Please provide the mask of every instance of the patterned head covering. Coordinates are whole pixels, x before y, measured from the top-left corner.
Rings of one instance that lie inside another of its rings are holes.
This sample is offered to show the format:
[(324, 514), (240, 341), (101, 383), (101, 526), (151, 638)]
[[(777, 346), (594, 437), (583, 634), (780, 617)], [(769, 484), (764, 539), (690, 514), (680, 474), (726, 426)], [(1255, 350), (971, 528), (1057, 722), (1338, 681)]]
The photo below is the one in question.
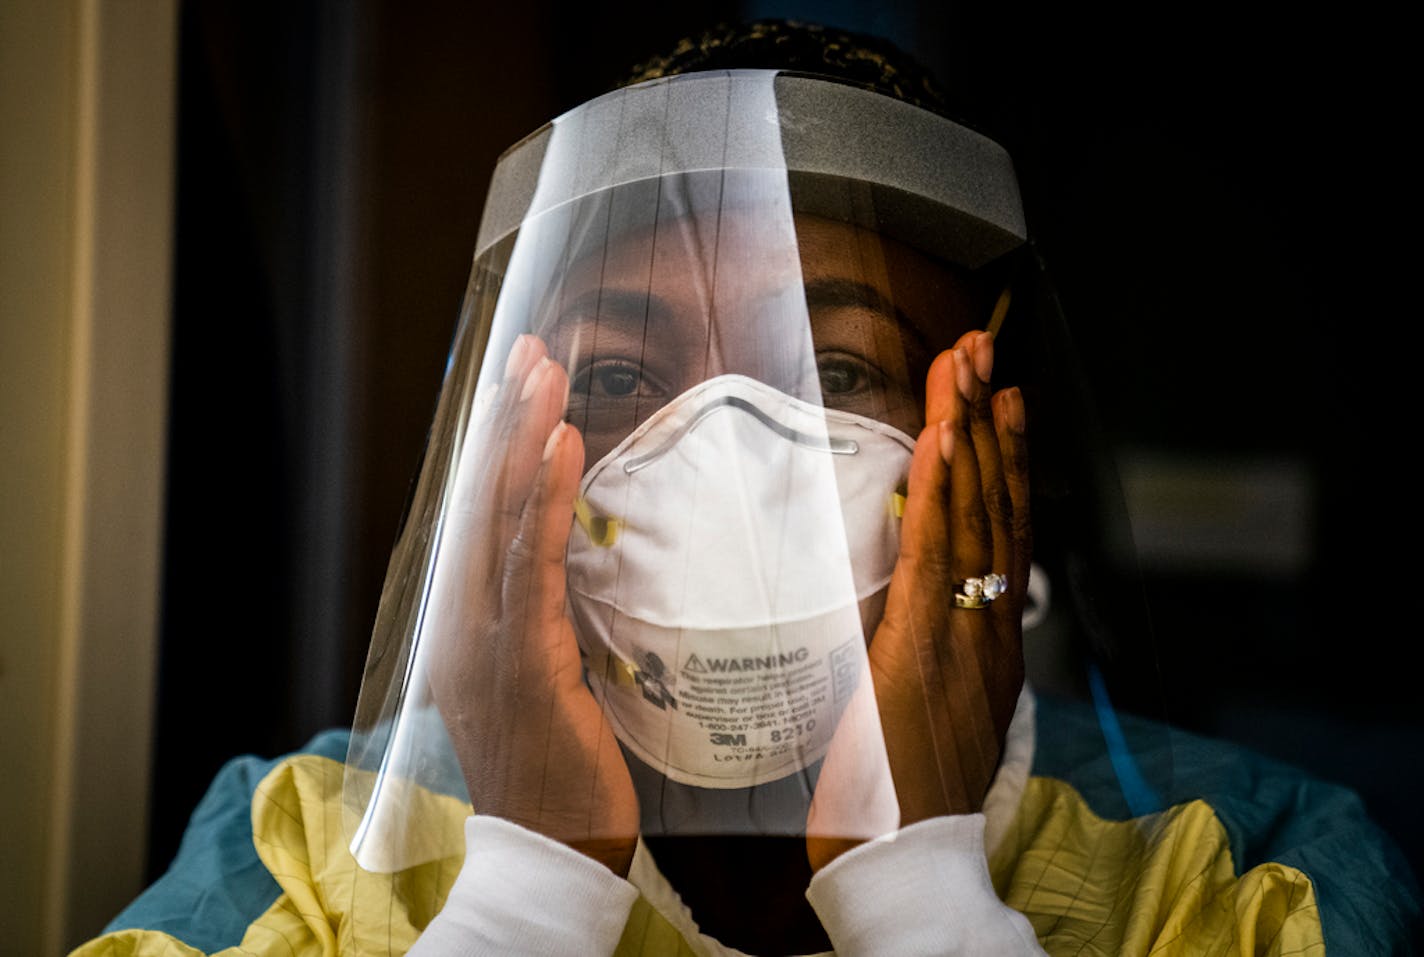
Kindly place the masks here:
[(699, 35), (682, 38), (670, 52), (639, 64), (619, 86), (625, 86), (653, 79), (692, 72), (728, 69), (777, 69), (827, 76), (867, 88), (952, 119), (960, 120), (935, 78), (904, 51), (880, 38), (802, 22), (778, 20), (763, 20), (744, 24), (719, 24)]

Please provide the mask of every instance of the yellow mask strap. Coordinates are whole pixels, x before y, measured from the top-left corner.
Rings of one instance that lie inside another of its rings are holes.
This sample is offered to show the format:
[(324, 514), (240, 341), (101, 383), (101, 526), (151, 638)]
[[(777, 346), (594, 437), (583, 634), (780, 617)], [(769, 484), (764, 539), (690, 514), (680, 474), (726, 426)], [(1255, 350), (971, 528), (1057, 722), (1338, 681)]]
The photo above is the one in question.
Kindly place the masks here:
[(623, 523), (618, 519), (594, 515), (586, 500), (581, 496), (575, 499), (574, 508), (576, 519), (594, 545), (601, 547), (610, 547), (616, 542)]

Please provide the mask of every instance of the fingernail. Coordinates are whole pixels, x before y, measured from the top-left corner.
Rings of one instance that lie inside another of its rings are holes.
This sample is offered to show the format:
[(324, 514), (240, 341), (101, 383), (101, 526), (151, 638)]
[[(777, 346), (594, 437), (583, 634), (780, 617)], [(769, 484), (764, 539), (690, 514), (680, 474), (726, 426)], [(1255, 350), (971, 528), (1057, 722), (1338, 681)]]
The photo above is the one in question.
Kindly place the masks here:
[(530, 372), (525, 382), (520, 395), (520, 402), (527, 401), (540, 386), (550, 371), (553, 363), (546, 355), (535, 366)]
[(972, 397), (974, 384), (973, 382), (974, 374), (972, 370), (970, 358), (965, 350), (961, 347), (955, 349), (955, 372), (957, 389), (966, 400)]
[(547, 461), (551, 458), (560, 439), (567, 427), (567, 423), (561, 421), (554, 428), (546, 441), (543, 451), (541, 461)]
[(1021, 435), (1026, 431), (1026, 417), (1024, 404), (1021, 391), (1015, 386), (1004, 393), (1005, 397), (1002, 402), (1006, 424), (1011, 431)]
[(939, 449), (942, 460), (947, 466), (950, 462), (954, 445), (954, 429), (949, 421), (940, 421), (938, 429), (938, 439)]
[(506, 361), (505, 372), (505, 377), (510, 378), (526, 365), (533, 346), (533, 337), (527, 334), (521, 334), (516, 340), (511, 349)]
[(974, 356), (975, 370), (979, 380), (985, 384), (990, 384), (994, 360), (993, 347), (993, 338), (989, 333), (985, 332), (977, 336), (974, 347)]

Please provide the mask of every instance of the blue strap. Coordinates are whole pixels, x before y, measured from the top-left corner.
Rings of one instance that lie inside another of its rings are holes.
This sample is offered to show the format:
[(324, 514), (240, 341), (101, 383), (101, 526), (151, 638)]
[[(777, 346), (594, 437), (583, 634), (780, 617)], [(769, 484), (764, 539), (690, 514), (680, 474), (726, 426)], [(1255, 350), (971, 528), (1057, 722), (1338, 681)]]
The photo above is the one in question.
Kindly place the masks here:
[(1123, 794), (1133, 817), (1154, 813), (1164, 807), (1160, 796), (1144, 777), (1129, 747), (1116, 712), (1111, 702), (1102, 673), (1095, 662), (1089, 662), (1087, 671), (1090, 689), (1099, 725), (1105, 740), (1109, 757)]

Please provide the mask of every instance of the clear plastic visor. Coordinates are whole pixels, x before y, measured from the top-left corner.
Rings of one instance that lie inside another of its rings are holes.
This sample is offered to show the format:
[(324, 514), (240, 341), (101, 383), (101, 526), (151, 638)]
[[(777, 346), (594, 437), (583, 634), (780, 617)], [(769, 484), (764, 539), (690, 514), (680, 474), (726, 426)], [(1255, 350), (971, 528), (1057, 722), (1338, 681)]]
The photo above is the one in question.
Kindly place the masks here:
[[(461, 376), (455, 367), (431, 449), (443, 474), (420, 491), (433, 521), (423, 561), (408, 557), (406, 628), (382, 621), (390, 649), (405, 660), (371, 710), (372, 677), (363, 690), (361, 731), (372, 735), (372, 771), (458, 795), (465, 777), (442, 704), (492, 697), (505, 704), (469, 715), (510, 737), (529, 712), (555, 706), (540, 667), (579, 667), (639, 786), (644, 831), (803, 834), (816, 772), (852, 696), (865, 677), (865, 649), (893, 569), (914, 438), (923, 426), (925, 374), (935, 353), (988, 319), (994, 297), (965, 274), (861, 227), (793, 212), (783, 171), (737, 171), (686, 175), (628, 186), (549, 212), (485, 257), (454, 363), (465, 366), (486, 337), (481, 374)], [(527, 527), (553, 431), (559, 423), (582, 463), (576, 495), (561, 512), (566, 537), (561, 608), (578, 648), (545, 648), (553, 597), (530, 582)], [(879, 734), (869, 733), (871, 773), (893, 794)], [(896, 826), (891, 801), (879, 820), (859, 822), (873, 834)]]
[[(391, 562), (362, 690), (345, 783), (346, 826), (361, 866), (385, 872), (460, 852), (464, 802), (580, 847), (634, 835), (747, 835), (866, 840), (896, 829), (901, 811), (867, 654), (897, 565), (913, 449), (924, 424), (929, 364), (968, 331), (985, 328), (1006, 297), (1001, 270), (956, 265), (876, 229), (876, 192), (864, 183), (821, 175), (804, 195), (793, 172), (776, 167), (693, 170), (616, 182), (555, 204), (541, 203), (545, 172), (519, 230), (489, 243), (479, 255), (412, 507)], [(981, 802), (1000, 757), (1006, 714), (976, 699), (983, 726), (954, 745), (966, 779), (932, 784)], [(565, 181), (583, 141), (557, 136), (543, 158), (549, 182)], [(921, 691), (986, 697), (983, 661), (955, 661), (965, 687)], [(779, 137), (777, 124), (747, 123), (735, 135)], [(1021, 608), (1026, 572), (1012, 587)], [(948, 594), (922, 598), (949, 608)]]

